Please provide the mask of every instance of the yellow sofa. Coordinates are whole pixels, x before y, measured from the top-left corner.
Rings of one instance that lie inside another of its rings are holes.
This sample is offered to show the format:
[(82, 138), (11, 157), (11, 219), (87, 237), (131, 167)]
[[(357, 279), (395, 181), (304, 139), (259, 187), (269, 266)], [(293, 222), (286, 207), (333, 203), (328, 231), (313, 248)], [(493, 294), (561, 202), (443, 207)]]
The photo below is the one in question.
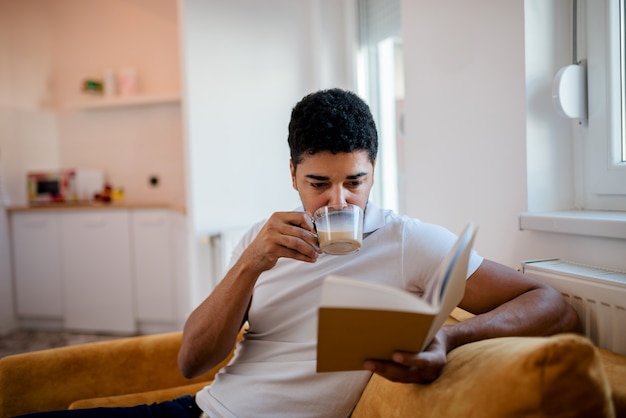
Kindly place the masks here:
[[(374, 375), (365, 389), (351, 417), (481, 417), (626, 417), (626, 357), (596, 347), (583, 337), (571, 333), (550, 337), (512, 337), (491, 339), (462, 346), (449, 353), (447, 365), (441, 377), (431, 384), (397, 384)], [(59, 409), (72, 409), (99, 406), (120, 406), (156, 402), (195, 392), (211, 381), (215, 373), (223, 364), (201, 377), (189, 380), (180, 375), (175, 361), (182, 333), (167, 333), (86, 344), (4, 357), (0, 361), (0, 418), (31, 412)]]

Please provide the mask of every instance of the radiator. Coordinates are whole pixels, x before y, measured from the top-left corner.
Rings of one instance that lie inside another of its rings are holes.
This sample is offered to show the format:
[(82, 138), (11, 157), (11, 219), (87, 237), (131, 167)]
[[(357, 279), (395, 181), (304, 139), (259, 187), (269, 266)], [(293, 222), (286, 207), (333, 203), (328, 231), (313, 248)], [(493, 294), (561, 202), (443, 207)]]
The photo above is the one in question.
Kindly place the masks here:
[(220, 282), (226, 272), (230, 262), (231, 254), (233, 249), (248, 229), (248, 227), (234, 227), (210, 234), (201, 240), (207, 247), (209, 251), (209, 259), (211, 266), (210, 270), (211, 278), (211, 283), (213, 288)]
[(578, 313), (582, 323), (585, 335), (598, 346), (618, 353), (626, 355), (626, 273), (581, 265), (556, 259), (550, 260), (527, 261), (522, 264), (522, 271), (526, 274), (550, 285), (561, 292)]

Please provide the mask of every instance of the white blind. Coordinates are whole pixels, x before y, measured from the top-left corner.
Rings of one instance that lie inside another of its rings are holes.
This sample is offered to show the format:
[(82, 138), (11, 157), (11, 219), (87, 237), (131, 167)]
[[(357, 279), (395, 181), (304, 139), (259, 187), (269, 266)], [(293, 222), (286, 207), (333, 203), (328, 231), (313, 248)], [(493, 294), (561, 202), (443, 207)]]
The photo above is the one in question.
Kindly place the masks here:
[(359, 0), (360, 27), (361, 29), (361, 43), (369, 45), (374, 45), (383, 40), (389, 37), (401, 37), (401, 15), (400, 0)]

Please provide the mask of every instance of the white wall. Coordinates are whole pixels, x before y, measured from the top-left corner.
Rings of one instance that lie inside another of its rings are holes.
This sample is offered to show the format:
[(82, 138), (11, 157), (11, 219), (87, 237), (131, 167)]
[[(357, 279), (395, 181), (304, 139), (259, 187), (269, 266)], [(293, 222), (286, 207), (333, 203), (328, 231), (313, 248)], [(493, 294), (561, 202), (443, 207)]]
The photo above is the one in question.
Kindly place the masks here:
[[(564, 6), (564, 0), (560, 0), (556, 6), (542, 0), (506, 2), (495, 0), (477, 0), (470, 2), (447, 0), (402, 0), (402, 20), (406, 71), (406, 205), (410, 215), (441, 224), (458, 233), (467, 221), (475, 221), (480, 228), (475, 247), (486, 257), (517, 268), (523, 260), (541, 258), (561, 258), (588, 264), (626, 270), (626, 241), (526, 231), (520, 231), (518, 225), (519, 214), (528, 210), (563, 209), (572, 203), (573, 195), (567, 184), (571, 171), (568, 160), (571, 151), (563, 138), (569, 131), (568, 122), (560, 121), (551, 107), (551, 79), (567, 55), (559, 54), (554, 58), (555, 48), (569, 42), (561, 32), (567, 29), (569, 17), (557, 14)], [(529, 35), (525, 40), (525, 7), (529, 7)], [(528, 50), (529, 74), (525, 73), (525, 54)], [(551, 158), (555, 153), (563, 153), (567, 158)]]
[[(182, 113), (178, 103), (93, 110), (76, 109), (66, 106), (74, 100), (84, 98), (79, 85), (87, 77), (101, 78), (107, 67), (117, 72), (126, 67), (133, 67), (137, 74), (139, 95), (180, 92), (179, 25), (176, 0), (80, 0), (53, 0), (51, 18), (54, 23), (54, 66), (50, 75), (53, 82), (52, 90), (59, 108), (60, 163), (65, 167), (103, 168), (108, 180), (115, 188), (122, 187), (125, 191), (125, 201), (129, 203), (163, 203), (182, 206), (185, 200), (184, 183)], [(150, 186), (149, 178), (155, 174), (160, 180), (158, 188)]]
[(541, 0), (525, 0), (526, 51), (527, 119), (528, 183), (528, 211), (551, 211), (575, 208), (574, 189), (571, 184), (571, 179), (574, 172), (571, 157), (573, 150), (571, 124), (578, 122), (559, 117), (552, 102), (552, 79), (561, 67), (572, 63), (571, 18), (571, 0), (562, 0), (546, 2)]
[(191, 247), (192, 294), (196, 303), (205, 297), (211, 286), (211, 266), (207, 264), (208, 248), (199, 242), (201, 237), (220, 230), (249, 225), (279, 210), (291, 210), (299, 204), (298, 196), (291, 186), (288, 161), (287, 127), (292, 107), (304, 94), (326, 87), (353, 88), (353, 51), (349, 49), (356, 41), (354, 29), (353, 2), (349, 0), (310, 0), (302, 1), (280, 0), (227, 2), (220, 0), (184, 0), (183, 5), (183, 61), (185, 86), (188, 190), (188, 212), (191, 225)]
[(402, 19), (406, 83), (405, 116), (407, 211), (409, 215), (444, 225), (459, 234), (466, 222), (474, 222), (480, 227), (476, 246), (484, 255), (508, 264), (515, 264), (518, 250), (516, 240), (519, 213), (526, 209), (526, 177), (523, 3), (488, 0), (465, 2), (446, 0), (407, 0), (402, 2)]
[(53, 66), (53, 44), (52, 33), (53, 21), (49, 19), (51, 2), (24, 1), (16, 2), (8, 0), (0, 0), (0, 159), (2, 163), (5, 184), (11, 204), (24, 204), (26, 200), (26, 186), (25, 171), (38, 167), (54, 167), (58, 165), (60, 156), (57, 117), (52, 107), (51, 82), (50, 74)]

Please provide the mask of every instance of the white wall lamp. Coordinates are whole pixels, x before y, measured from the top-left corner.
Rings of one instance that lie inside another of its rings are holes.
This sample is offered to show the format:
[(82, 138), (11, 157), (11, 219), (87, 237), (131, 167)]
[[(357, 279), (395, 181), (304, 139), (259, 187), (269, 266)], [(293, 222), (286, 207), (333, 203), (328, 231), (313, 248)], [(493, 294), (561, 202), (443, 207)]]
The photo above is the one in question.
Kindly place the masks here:
[(573, 0), (572, 11), (572, 22), (573, 34), (572, 38), (573, 54), (573, 63), (561, 68), (557, 73), (552, 84), (552, 96), (554, 104), (559, 115), (565, 118), (574, 119), (578, 119), (579, 125), (586, 125), (588, 113), (587, 104), (587, 76), (586, 61), (577, 61), (577, 1)]

